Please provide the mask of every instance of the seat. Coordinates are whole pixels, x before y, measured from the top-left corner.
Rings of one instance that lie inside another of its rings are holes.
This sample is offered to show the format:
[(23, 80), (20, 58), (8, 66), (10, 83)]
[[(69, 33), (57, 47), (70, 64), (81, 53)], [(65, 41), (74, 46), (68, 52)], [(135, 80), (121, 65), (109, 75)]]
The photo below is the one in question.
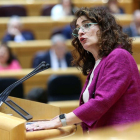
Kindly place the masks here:
[(27, 93), (27, 94), (25, 98), (29, 100), (35, 101), (43, 103), (47, 103), (47, 97), (46, 90), (40, 87), (36, 87), (32, 89)]
[(27, 16), (27, 13), (25, 7), (18, 5), (3, 5), (5, 6), (0, 6), (0, 17), (10, 17), (14, 15), (21, 16)]
[(81, 92), (81, 82), (79, 78), (77, 76), (73, 75), (53, 75), (48, 79), (47, 86), (47, 93), (48, 101), (56, 101), (73, 100), (78, 100)]
[[(0, 78), (0, 94), (9, 86), (18, 80), (19, 79), (11, 78)], [(24, 96), (23, 84), (20, 84), (12, 90), (10, 94), (10, 96), (21, 98), (25, 97)]]
[(52, 9), (54, 5), (53, 4), (51, 5), (47, 5), (43, 6), (41, 12), (41, 16), (51, 16), (51, 9)]

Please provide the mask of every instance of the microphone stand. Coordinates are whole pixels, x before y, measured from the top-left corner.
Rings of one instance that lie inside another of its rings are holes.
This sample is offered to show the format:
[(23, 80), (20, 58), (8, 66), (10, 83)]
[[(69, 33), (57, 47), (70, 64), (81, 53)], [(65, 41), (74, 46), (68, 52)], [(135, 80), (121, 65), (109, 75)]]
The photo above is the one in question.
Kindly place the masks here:
[(50, 68), (50, 66), (48, 63), (47, 65), (45, 61), (42, 61), (34, 70), (25, 76), (21, 79), (17, 81), (5, 89), (0, 95), (0, 107), (3, 103), (3, 102), (7, 104), (6, 101), (6, 100), (8, 97), (11, 91), (17, 86), (22, 83), (26, 80), (30, 78), (36, 74), (49, 68)]

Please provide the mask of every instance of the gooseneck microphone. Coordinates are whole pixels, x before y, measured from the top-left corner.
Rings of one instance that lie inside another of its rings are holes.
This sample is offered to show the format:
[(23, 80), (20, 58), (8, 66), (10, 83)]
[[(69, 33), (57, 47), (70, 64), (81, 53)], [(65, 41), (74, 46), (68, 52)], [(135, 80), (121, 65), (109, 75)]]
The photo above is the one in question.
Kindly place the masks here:
[(42, 61), (34, 70), (22, 78), (11, 85), (4, 90), (0, 95), (0, 107), (4, 101), (6, 104), (6, 100), (12, 90), (17, 86), (26, 80), (30, 78), (36, 74), (49, 68), (50, 68), (50, 66), (48, 63), (47, 65), (45, 61)]
[(42, 62), (31, 72), (21, 79), (17, 81), (5, 89), (0, 95), (0, 103), (1, 101), (4, 102), (9, 95), (12, 90), (17, 86), (23, 82), (36, 74), (49, 68), (50, 66), (48, 63), (47, 65), (45, 61)]

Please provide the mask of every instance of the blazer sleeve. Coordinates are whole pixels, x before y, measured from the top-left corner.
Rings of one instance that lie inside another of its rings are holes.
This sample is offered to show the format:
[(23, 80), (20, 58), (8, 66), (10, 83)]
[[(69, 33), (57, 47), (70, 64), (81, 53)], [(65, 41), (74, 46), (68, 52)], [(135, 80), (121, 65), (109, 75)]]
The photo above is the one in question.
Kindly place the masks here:
[(98, 82), (100, 83), (96, 89), (95, 92), (95, 98), (92, 98), (87, 102), (74, 110), (73, 113), (85, 123), (89, 126), (90, 126), (93, 124), (103, 116), (119, 99), (126, 91), (130, 84), (132, 78), (131, 77), (131, 72), (129, 59), (127, 57), (126, 52), (123, 52), (122, 49), (116, 54), (114, 53), (109, 55), (106, 61), (106, 62), (102, 76), (99, 80)]

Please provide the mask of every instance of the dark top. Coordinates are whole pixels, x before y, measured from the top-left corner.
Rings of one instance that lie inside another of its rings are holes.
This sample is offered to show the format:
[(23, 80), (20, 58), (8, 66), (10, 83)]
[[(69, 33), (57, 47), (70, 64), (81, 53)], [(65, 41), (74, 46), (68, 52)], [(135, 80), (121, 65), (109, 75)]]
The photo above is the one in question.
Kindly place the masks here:
[[(35, 38), (32, 32), (28, 31), (22, 31), (22, 36), (23, 36), (25, 40), (34, 40)], [(11, 35), (7, 33), (3, 38), (2, 41), (6, 42), (9, 41), (14, 41), (14, 36)]]
[[(46, 61), (45, 62), (50, 64), (50, 68), (51, 66), (50, 53), (50, 51), (45, 51), (47, 52), (40, 52), (36, 54), (33, 60), (32, 67), (34, 68), (38, 66), (42, 61)], [(73, 66), (71, 65), (72, 57), (71, 53), (67, 52), (65, 56), (65, 59), (68, 67), (69, 67)]]

